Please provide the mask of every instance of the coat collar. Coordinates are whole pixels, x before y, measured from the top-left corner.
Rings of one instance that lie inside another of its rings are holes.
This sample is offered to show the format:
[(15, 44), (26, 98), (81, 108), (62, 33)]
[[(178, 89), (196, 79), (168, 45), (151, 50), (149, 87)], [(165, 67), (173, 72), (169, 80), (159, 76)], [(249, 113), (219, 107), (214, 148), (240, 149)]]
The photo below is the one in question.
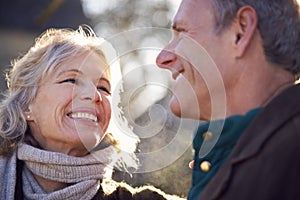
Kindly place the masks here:
[(271, 101), (254, 119), (246, 129), (242, 135), (237, 143), (228, 159), (219, 170), (215, 176), (211, 180), (204, 190), (201, 196), (212, 197), (207, 199), (217, 199), (226, 188), (227, 184), (230, 179), (231, 174), (233, 166), (237, 163), (242, 162), (256, 155), (259, 151), (263, 145), (266, 140), (273, 135), (276, 130), (287, 121), (296, 115), (300, 113), (299, 98), (300, 100), (300, 83), (287, 89), (280, 94)]
[[(300, 85), (295, 85), (290, 88), (285, 90), (265, 107), (255, 118), (245, 131), (234, 149), (232, 153), (231, 160), (232, 164), (249, 158), (255, 155), (260, 149), (263, 145), (266, 140), (283, 124), (291, 118), (300, 112), (299, 100), (300, 98)], [(276, 112), (273, 111), (277, 108)]]

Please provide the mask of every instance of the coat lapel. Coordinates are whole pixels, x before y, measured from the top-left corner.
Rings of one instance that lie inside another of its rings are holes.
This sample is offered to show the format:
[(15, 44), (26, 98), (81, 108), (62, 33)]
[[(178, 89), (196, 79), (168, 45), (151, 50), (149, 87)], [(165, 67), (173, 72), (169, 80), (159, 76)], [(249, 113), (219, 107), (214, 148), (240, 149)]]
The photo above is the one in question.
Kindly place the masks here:
[[(238, 163), (243, 162), (256, 155), (262, 147), (266, 140), (271, 137), (274, 132), (287, 121), (298, 113), (300, 112), (300, 107), (298, 101), (300, 97), (300, 85), (295, 85), (281, 93), (266, 106), (254, 119), (246, 129), (238, 141), (227, 161), (223, 164), (215, 175), (211, 180), (204, 190), (200, 198), (201, 199), (210, 200), (217, 199), (226, 189), (231, 176), (234, 165)], [(289, 106), (285, 106), (288, 101)]]

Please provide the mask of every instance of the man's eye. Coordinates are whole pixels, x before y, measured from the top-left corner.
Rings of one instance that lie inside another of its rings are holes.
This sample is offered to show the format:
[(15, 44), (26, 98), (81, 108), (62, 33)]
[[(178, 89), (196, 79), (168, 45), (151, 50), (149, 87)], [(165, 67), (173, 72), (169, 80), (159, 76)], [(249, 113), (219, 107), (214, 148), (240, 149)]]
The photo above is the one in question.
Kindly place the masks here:
[(105, 93), (105, 94), (110, 95), (112, 94), (110, 93), (109, 89), (105, 88), (107, 87), (100, 86), (96, 88), (100, 91), (106, 92)]

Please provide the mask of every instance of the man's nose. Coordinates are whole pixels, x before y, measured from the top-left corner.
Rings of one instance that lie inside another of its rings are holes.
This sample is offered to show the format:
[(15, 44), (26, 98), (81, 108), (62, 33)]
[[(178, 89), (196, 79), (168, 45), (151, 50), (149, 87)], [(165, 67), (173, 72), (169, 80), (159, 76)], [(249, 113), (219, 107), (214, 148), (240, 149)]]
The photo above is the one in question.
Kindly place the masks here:
[(172, 52), (168, 50), (164, 49), (165, 50), (162, 50), (159, 54), (156, 59), (156, 63), (160, 68), (171, 69), (174, 64), (175, 63), (177, 58), (176, 56), (177, 55)]

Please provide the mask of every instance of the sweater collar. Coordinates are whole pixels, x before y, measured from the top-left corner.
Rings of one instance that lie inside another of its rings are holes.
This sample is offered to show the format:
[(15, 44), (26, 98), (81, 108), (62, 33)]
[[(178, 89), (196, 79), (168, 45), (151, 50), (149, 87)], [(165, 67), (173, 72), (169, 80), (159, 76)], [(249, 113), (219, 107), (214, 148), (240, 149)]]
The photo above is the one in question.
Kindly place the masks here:
[(206, 156), (213, 149), (219, 149), (226, 148), (229, 146), (233, 147), (240, 136), (245, 129), (256, 115), (262, 108), (257, 108), (250, 111), (244, 115), (237, 115), (231, 116), (225, 119), (217, 120), (206, 122), (200, 125), (197, 130), (193, 141), (193, 145), (196, 154), (198, 154), (200, 158)]
[[(252, 122), (256, 124), (255, 126), (251, 126), (246, 130), (244, 135), (236, 146), (235, 150), (231, 153), (233, 158), (232, 162), (237, 162), (245, 159), (255, 154), (269, 137), (284, 123), (300, 113), (299, 99), (300, 97), (300, 84), (297, 84), (289, 88), (284, 91), (271, 101), (258, 115)], [(280, 115), (274, 115), (274, 108), (278, 108)], [(253, 133), (257, 133), (258, 132), (261, 134), (256, 134), (254, 138)], [(285, 104), (288, 102), (288, 106)]]

